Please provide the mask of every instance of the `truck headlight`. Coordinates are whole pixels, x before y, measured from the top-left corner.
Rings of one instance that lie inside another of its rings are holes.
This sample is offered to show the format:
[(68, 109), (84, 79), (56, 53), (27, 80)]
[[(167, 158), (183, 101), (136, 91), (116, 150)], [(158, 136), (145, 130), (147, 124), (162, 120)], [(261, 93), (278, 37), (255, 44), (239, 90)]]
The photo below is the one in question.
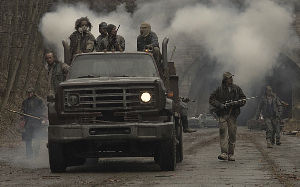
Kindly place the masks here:
[(151, 98), (151, 94), (147, 92), (143, 92), (145, 93), (142, 93), (140, 97), (142, 102), (146, 103), (150, 102)]

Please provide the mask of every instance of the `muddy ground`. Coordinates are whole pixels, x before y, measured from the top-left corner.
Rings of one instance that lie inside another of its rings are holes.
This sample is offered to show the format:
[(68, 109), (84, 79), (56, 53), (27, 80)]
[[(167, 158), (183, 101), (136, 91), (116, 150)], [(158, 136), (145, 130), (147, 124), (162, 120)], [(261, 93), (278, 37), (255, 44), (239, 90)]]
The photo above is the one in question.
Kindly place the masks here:
[(239, 128), (236, 149), (236, 162), (219, 161), (216, 156), (219, 154), (218, 133), (218, 129), (199, 129), (196, 133), (188, 134), (184, 134), (184, 161), (177, 165), (176, 171), (168, 172), (161, 172), (159, 166), (154, 163), (153, 158), (129, 158), (99, 159), (98, 163), (90, 162), (83, 166), (68, 168), (66, 173), (52, 174), (49, 168), (47, 150), (45, 146), (41, 147), (41, 155), (37, 160), (31, 161), (25, 159), (24, 146), (22, 143), (17, 146), (8, 146), (4, 143), (0, 148), (0, 186), (300, 186), (300, 137), (294, 136), (282, 135), (282, 145), (269, 149), (266, 148), (265, 136), (263, 131), (251, 131), (245, 128)]

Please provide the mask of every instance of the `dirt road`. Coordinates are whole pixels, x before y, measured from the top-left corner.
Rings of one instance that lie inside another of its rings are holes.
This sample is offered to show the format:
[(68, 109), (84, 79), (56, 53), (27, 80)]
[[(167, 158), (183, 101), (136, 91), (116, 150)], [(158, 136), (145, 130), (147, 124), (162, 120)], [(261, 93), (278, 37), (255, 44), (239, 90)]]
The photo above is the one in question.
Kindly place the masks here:
[(300, 137), (283, 135), (282, 140), (282, 145), (267, 150), (263, 132), (259, 131), (250, 131), (244, 128), (239, 128), (236, 149), (236, 162), (219, 161), (216, 156), (219, 154), (218, 133), (218, 129), (199, 129), (196, 133), (188, 134), (184, 134), (184, 149), (185, 157), (183, 162), (177, 165), (176, 171), (172, 172), (161, 172), (159, 166), (155, 164), (152, 158), (143, 158), (101, 159), (97, 162), (90, 162), (84, 166), (68, 168), (67, 173), (52, 174), (49, 169), (46, 148), (42, 147), (42, 155), (38, 160), (32, 161), (27, 161), (24, 157), (24, 147), (22, 146), (16, 148), (0, 147), (0, 186), (300, 186)]

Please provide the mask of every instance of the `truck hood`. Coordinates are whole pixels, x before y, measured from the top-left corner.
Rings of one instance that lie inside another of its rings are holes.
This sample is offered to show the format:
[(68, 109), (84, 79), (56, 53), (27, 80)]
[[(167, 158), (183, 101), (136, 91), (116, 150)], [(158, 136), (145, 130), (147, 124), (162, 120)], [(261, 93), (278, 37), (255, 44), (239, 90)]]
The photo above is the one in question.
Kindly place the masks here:
[(158, 77), (99, 77), (97, 78), (86, 78), (70, 79), (60, 83), (60, 86), (64, 87), (67, 86), (83, 86), (90, 85), (109, 84), (125, 84), (144, 83), (151, 83), (158, 82), (162, 83), (161, 79)]

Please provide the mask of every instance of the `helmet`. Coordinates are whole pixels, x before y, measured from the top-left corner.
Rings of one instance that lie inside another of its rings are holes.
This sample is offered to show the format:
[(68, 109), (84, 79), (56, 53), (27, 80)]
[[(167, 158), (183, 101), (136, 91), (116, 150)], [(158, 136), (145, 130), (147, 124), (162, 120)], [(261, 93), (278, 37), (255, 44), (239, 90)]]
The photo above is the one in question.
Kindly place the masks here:
[(108, 24), (110, 25), (107, 25), (106, 29), (108, 33), (111, 33), (112, 30), (116, 28), (116, 26), (112, 24)]
[(107, 26), (107, 23), (105, 22), (101, 22), (99, 25), (99, 29), (104, 28), (108, 27)]

